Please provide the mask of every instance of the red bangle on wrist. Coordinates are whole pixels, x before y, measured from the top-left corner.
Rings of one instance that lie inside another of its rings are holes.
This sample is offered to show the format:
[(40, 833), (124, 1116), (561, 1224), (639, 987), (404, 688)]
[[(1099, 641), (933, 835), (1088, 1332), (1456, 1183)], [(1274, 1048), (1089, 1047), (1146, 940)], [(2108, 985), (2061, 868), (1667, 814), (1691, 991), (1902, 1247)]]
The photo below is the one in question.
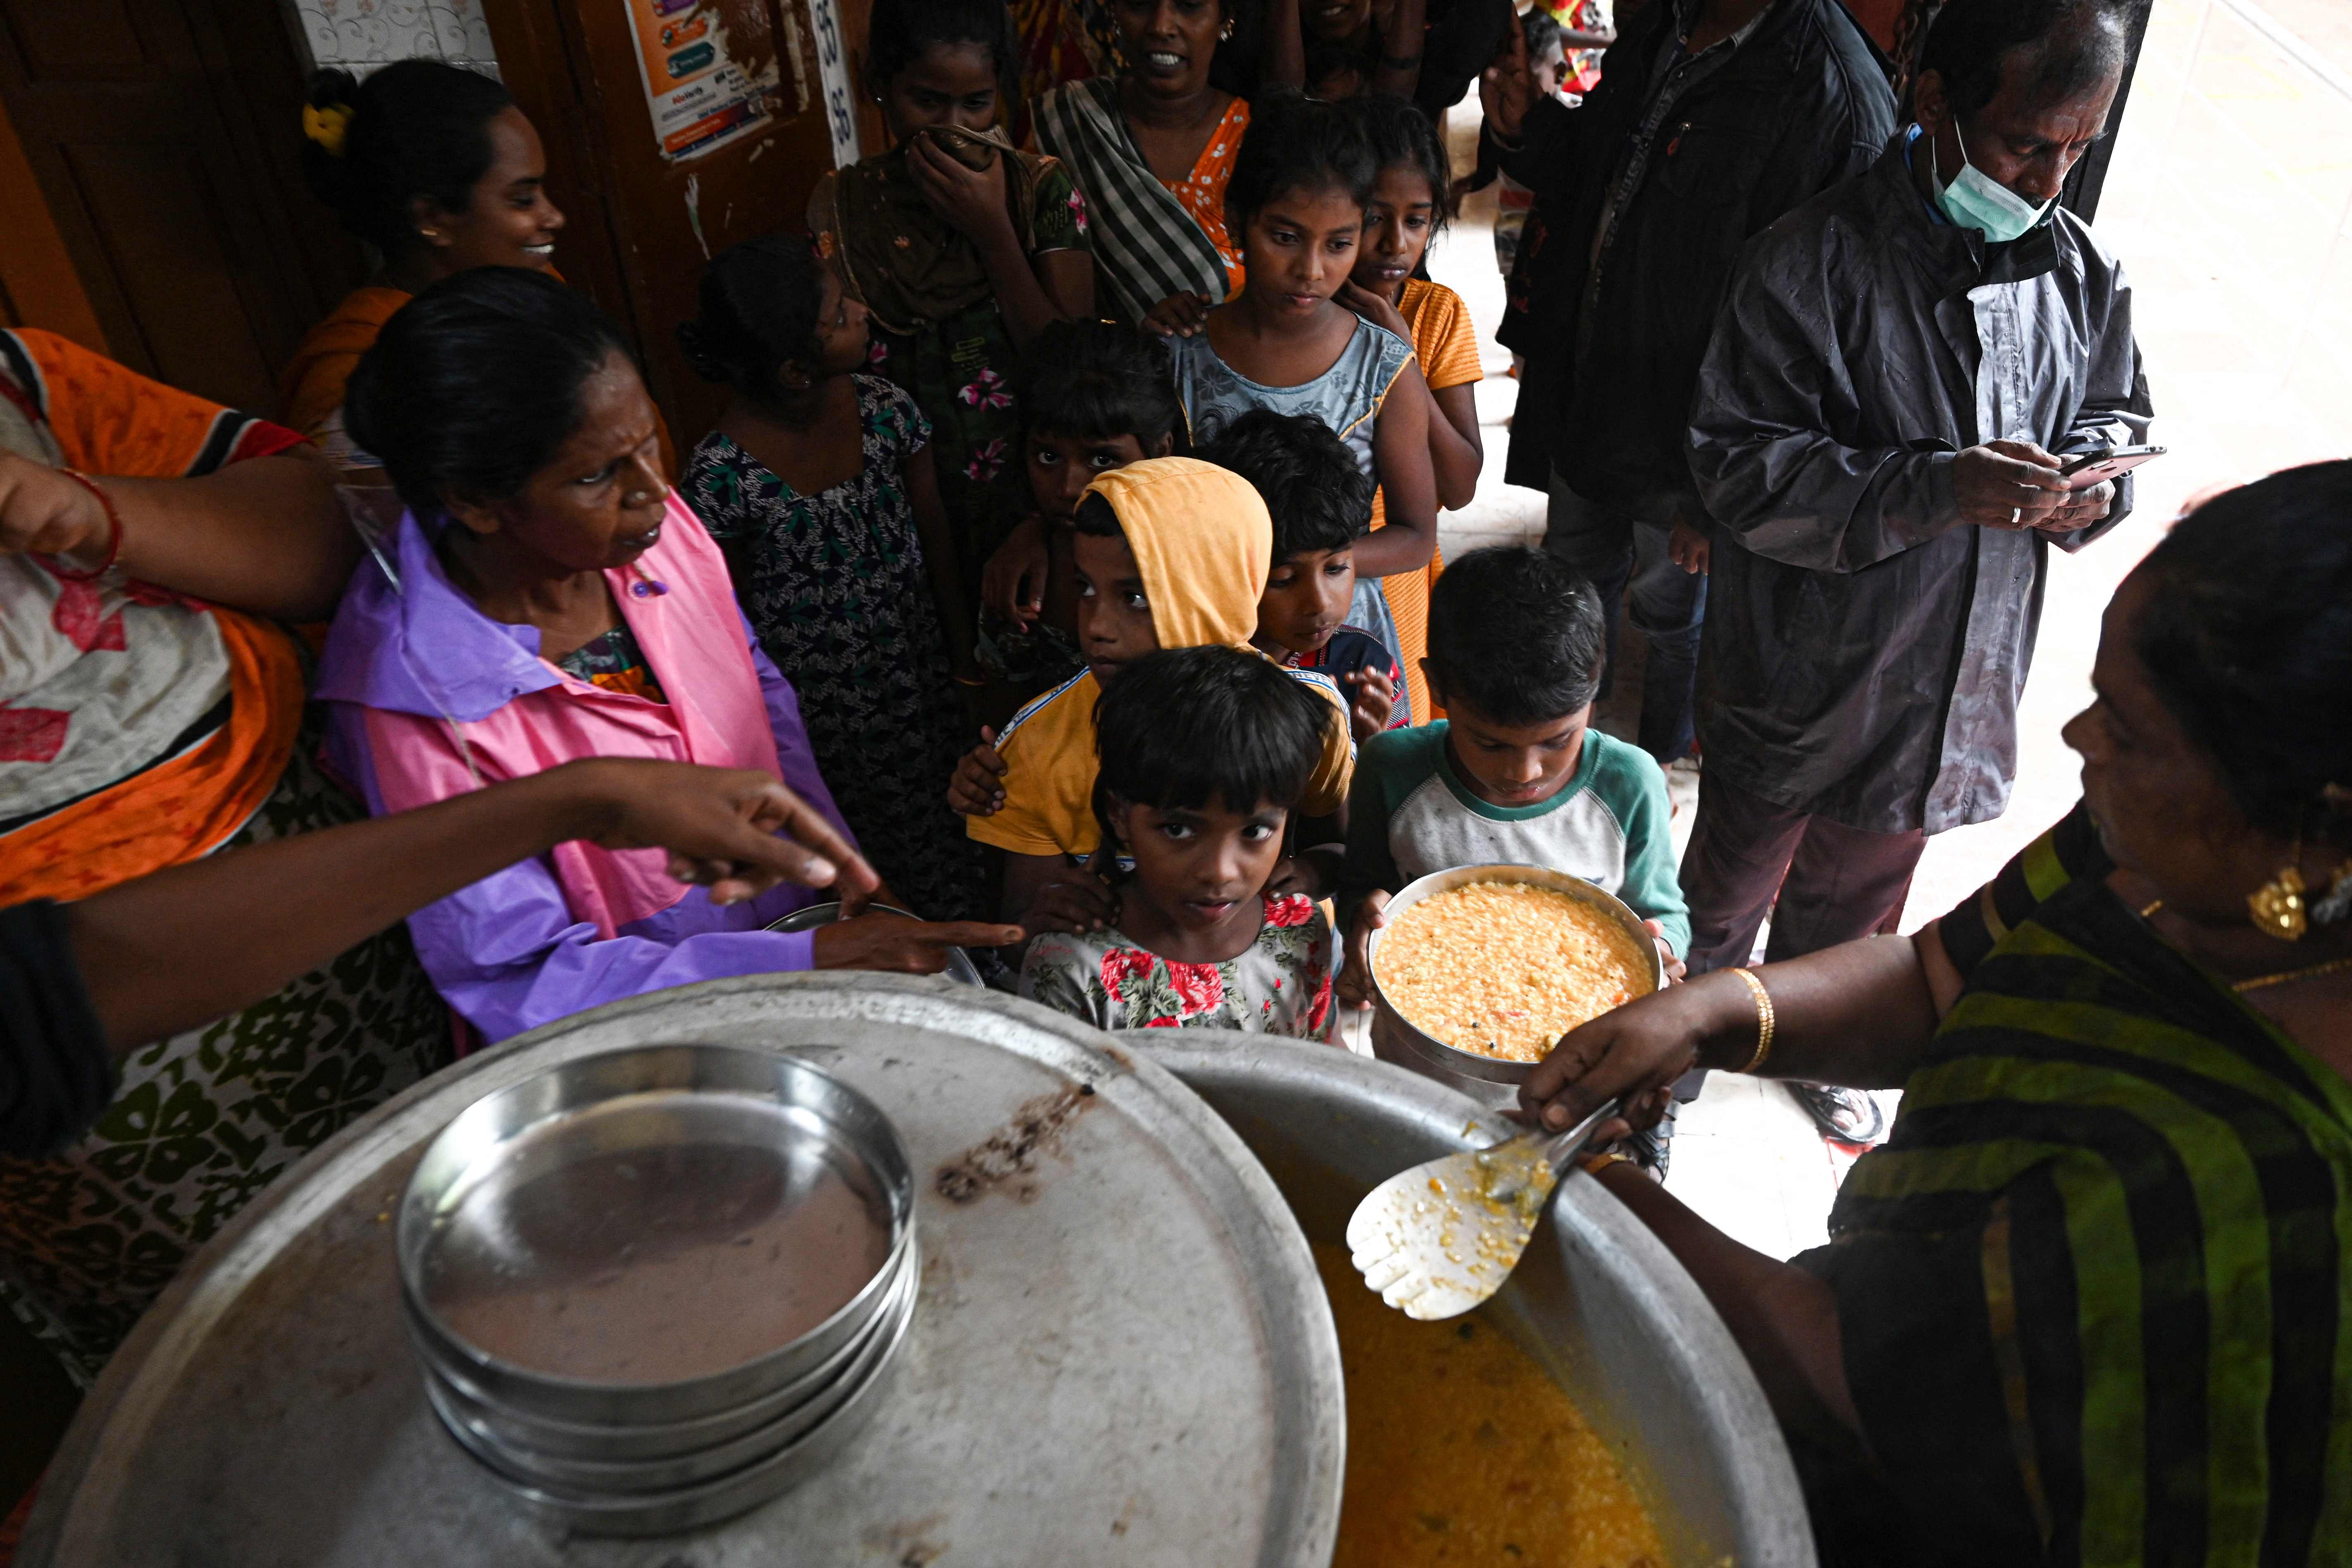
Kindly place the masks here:
[[(123, 526), (119, 513), (110, 496), (88, 476), (74, 468), (61, 467), (57, 471), (69, 478), (89, 491), (101, 506), (109, 521), (109, 540), (103, 558), (96, 567), (84, 570), (53, 563), (50, 568), (52, 574), (63, 581), (83, 583), (96, 581), (117, 564), (122, 542)], [(52, 563), (60, 561), (62, 557), (51, 556)]]

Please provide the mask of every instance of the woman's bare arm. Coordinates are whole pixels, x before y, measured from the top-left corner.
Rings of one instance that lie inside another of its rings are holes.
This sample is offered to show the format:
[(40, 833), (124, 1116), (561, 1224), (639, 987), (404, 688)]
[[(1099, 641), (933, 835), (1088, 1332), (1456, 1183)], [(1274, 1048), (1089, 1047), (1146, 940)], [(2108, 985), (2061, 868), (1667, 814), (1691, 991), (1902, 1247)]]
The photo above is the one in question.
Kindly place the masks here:
[[(1865, 1089), (1900, 1087), (1915, 1070), (1958, 983), (1933, 925), (1913, 937), (1871, 937), (1753, 971), (1771, 995), (1775, 1022), (1773, 1044), (1760, 1075)], [(1695, 1067), (1738, 1070), (1754, 1056), (1760, 1016), (1754, 994), (1738, 974), (1724, 970), (1666, 989), (1610, 1012), (1564, 1037), (1520, 1089), (1521, 1109), (1548, 1126), (1565, 1129), (1611, 1098), (1633, 1098), (1670, 1084)]]
[(406, 812), (232, 850), (115, 886), (68, 907), (68, 929), (86, 989), (115, 1057), (245, 1006), (409, 914), (507, 866), (575, 838), (614, 848), (667, 848), (674, 876), (709, 886), (716, 901), (737, 902), (782, 880), (811, 886), (836, 885), (856, 904), (877, 886), (874, 872), (822, 816), (768, 774), (668, 763), (603, 759), (572, 763)]
[(15, 455), (0, 454), (0, 554), (30, 552), (67, 557), (68, 564), (95, 565), (105, 555), (110, 531), (105, 504), (110, 501), (122, 524), (118, 567), (131, 577), (229, 607), (287, 620), (316, 620), (332, 615), (362, 549), (335, 495), (335, 468), (318, 450), (305, 445), (277, 455), (234, 463), (211, 475), (177, 479), (90, 476), (106, 501), (68, 475)]
[(966, 599), (957, 563), (957, 553), (938, 483), (932, 448), (928, 444), (910, 454), (904, 469), (918, 536), (924, 552), (926, 571), (944, 626), (952, 666), (960, 675), (974, 669), (973, 652), (977, 633), (976, 612)]
[(1834, 1425), (1859, 1435), (1862, 1426), (1843, 1371), (1837, 1302), (1830, 1286), (1804, 1270), (1749, 1248), (1717, 1230), (1627, 1162), (1605, 1167), (1600, 1176), (1603, 1185), (1649, 1227), (1685, 1268), (1723, 1319), (1783, 1423), (1802, 1429)]
[(1305, 83), (1305, 56), (1300, 0), (1267, 0), (1265, 14), (1265, 36), (1260, 79), (1264, 89), (1302, 89)]
[(1425, 0), (1395, 0), (1393, 10), (1379, 32), (1379, 52), (1371, 79), (1372, 90), (1412, 99), (1417, 90), (1425, 41)]

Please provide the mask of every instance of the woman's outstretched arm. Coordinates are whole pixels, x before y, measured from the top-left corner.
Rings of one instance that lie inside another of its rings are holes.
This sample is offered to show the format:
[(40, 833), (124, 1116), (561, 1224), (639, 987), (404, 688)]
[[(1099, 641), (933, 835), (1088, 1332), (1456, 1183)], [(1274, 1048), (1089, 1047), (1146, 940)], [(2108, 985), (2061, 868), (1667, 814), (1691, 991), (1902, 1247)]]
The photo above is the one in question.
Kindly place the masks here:
[(234, 850), (122, 884), (68, 907), (68, 932), (87, 992), (113, 1056), (247, 1005), (405, 916), (505, 867), (573, 838), (613, 848), (667, 848), (674, 877), (708, 886), (715, 902), (740, 902), (781, 881), (840, 888), (846, 899), (871, 893), (876, 874), (819, 813), (766, 773), (657, 762), (602, 759), (572, 763), (410, 811)]
[[(1760, 1075), (1865, 1089), (1898, 1087), (1909, 1077), (1960, 984), (1933, 923), (1912, 937), (1874, 936), (1752, 971), (1769, 993), (1774, 1015), (1774, 1038)], [(1565, 1035), (1521, 1088), (1521, 1110), (1549, 1127), (1565, 1129), (1612, 1097), (1632, 1101), (1668, 1086), (1694, 1068), (1738, 1070), (1754, 1057), (1761, 1016), (1755, 994), (1738, 973), (1722, 971), (1644, 996)], [(1625, 1131), (1622, 1122), (1600, 1130), (1604, 1141)]]

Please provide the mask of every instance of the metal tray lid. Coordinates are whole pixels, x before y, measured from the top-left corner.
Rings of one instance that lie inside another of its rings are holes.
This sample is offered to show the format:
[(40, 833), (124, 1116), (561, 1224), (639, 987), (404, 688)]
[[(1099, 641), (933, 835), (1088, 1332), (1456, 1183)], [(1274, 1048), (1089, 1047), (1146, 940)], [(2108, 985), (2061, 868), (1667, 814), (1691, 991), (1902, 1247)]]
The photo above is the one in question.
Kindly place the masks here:
[(314, 1152), (201, 1252), (109, 1366), (49, 1470), (17, 1561), (22, 1568), (163, 1568), (190, 1562), (296, 1562), (325, 1568), (451, 1563), (643, 1565), (646, 1543), (576, 1537), (532, 1521), (435, 1426), (403, 1328), (390, 1223), (408, 1173), (437, 1130), (477, 1097), (567, 1057), (668, 1038), (757, 1045), (803, 1054), (874, 1100), (898, 1127), (916, 1170), (925, 1276), (912, 1330), (874, 1422), (826, 1468), (773, 1503), (680, 1541), (676, 1568), (919, 1563), (957, 1545), (988, 1562), (1324, 1568), (1336, 1538), (1345, 1433), (1339, 1349), (1309, 1250), (1281, 1194), (1229, 1127), (1167, 1071), (1073, 1020), (1013, 998), (907, 977), (808, 973), (717, 981), (613, 1005), (518, 1038), (413, 1089)]

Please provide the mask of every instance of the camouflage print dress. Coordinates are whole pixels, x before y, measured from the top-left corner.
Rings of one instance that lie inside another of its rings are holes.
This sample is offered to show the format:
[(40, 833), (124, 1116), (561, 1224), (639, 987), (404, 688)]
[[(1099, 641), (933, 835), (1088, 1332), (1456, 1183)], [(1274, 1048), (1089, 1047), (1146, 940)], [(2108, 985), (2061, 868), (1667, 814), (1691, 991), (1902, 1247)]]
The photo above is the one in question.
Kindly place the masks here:
[[(244, 1011), (141, 1049), (121, 1064), (119, 1094), (89, 1134), (52, 1160), (0, 1159), (0, 1302), (49, 1348), (84, 1387), (195, 1249), (311, 1148), (450, 1059), (450, 1017), (415, 958), (404, 926), (396, 924)], [(307, 730), (278, 789), (221, 854), (248, 845), (366, 818), (364, 806), (331, 783), (311, 762), (316, 738)]]

